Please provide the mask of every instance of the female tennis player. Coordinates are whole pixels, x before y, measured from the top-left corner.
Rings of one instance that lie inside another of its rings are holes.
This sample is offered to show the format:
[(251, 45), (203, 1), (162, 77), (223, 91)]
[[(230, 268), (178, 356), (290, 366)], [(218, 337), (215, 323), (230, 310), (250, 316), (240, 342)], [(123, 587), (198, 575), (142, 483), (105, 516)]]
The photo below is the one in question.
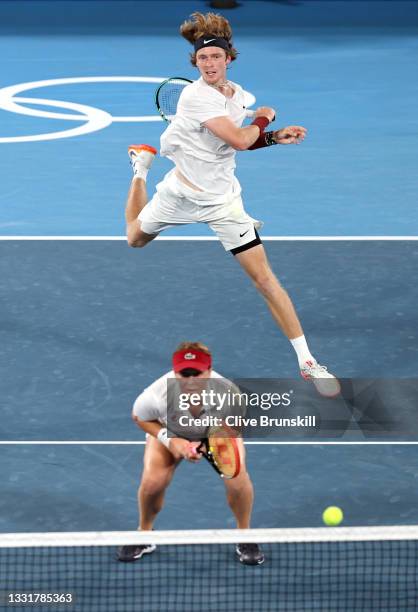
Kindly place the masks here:
[(148, 145), (130, 146), (129, 151), (134, 173), (126, 207), (127, 239), (131, 247), (143, 247), (165, 229), (196, 222), (205, 222), (217, 234), (225, 249), (234, 255), (266, 301), (274, 319), (290, 341), (297, 355), (302, 377), (313, 381), (320, 394), (331, 397), (339, 393), (340, 387), (336, 378), (312, 356), (291, 300), (271, 269), (257, 230), (262, 224), (248, 215), (243, 207), (240, 184), (234, 174), (236, 151), (280, 145), (299, 144), (305, 139), (306, 129), (300, 126), (288, 126), (275, 131), (264, 132), (275, 116), (274, 108), (258, 107), (251, 125), (241, 127), (246, 113), (244, 93), (239, 85), (227, 79), (226, 69), (238, 55), (232, 43), (232, 31), (228, 22), (222, 15), (194, 13), (192, 19), (182, 24), (180, 32), (194, 47), (190, 62), (200, 71), (200, 78), (184, 88), (179, 100), (176, 115), (161, 137), (161, 155), (169, 158), (175, 165), (159, 184), (151, 201), (147, 203), (146, 176), (157, 151)]
[[(173, 408), (170, 404), (170, 383), (177, 382), (183, 393), (193, 394), (198, 393), (208, 384), (208, 379), (219, 385), (224, 384), (225, 379), (212, 369), (211, 351), (204, 344), (197, 342), (184, 342), (178, 346), (172, 357), (173, 369), (158, 379), (141, 393), (135, 401), (132, 415), (135, 422), (147, 435), (144, 459), (144, 467), (138, 494), (139, 513), (140, 517), (139, 530), (152, 530), (157, 515), (162, 508), (165, 492), (173, 477), (176, 468), (183, 458), (195, 463), (200, 460), (202, 455), (197, 452), (200, 442), (191, 442), (183, 437), (173, 437), (168, 434), (167, 420), (171, 426), (173, 420), (168, 416)], [(240, 468), (238, 475), (231, 479), (224, 479), (228, 504), (236, 518), (237, 528), (244, 529), (249, 528), (253, 502), (253, 486), (245, 466), (245, 449), (241, 438), (235, 438), (238, 447)], [(238, 544), (236, 551), (239, 559), (243, 564), (256, 565), (263, 563), (264, 555), (257, 544)], [(118, 557), (120, 561), (134, 561), (155, 550), (155, 546), (143, 545), (130, 545), (119, 548)], [(193, 415), (199, 417), (209, 414), (204, 406), (195, 405)]]

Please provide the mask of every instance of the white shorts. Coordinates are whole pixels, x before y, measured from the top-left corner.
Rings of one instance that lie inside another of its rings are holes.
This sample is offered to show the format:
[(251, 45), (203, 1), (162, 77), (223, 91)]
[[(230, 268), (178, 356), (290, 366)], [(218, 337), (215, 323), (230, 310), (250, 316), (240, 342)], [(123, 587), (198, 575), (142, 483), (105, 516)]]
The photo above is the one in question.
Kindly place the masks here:
[(208, 194), (191, 189), (178, 179), (173, 168), (157, 186), (154, 196), (142, 210), (139, 216), (142, 231), (151, 235), (159, 234), (163, 230), (187, 224), (199, 222), (206, 223), (216, 234), (226, 250), (238, 249), (258, 239), (256, 230), (263, 226), (261, 222), (254, 219), (245, 212), (240, 192), (236, 190), (224, 196), (224, 200), (218, 196), (215, 202), (208, 198)]

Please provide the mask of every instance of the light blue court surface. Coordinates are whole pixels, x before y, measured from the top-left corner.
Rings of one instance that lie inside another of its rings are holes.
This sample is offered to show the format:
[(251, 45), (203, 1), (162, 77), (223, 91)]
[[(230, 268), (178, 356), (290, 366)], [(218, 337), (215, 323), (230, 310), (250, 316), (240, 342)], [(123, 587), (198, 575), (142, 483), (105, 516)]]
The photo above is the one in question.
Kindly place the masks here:
[[(310, 134), (302, 146), (238, 153), (238, 174), (243, 186), (246, 205), (251, 214), (265, 220), (265, 235), (415, 235), (418, 229), (416, 160), (418, 153), (417, 126), (418, 77), (415, 64), (418, 48), (418, 2), (303, 2), (293, 3), (243, 1), (239, 8), (225, 12), (233, 24), (239, 56), (229, 75), (257, 98), (257, 103), (276, 107), (279, 125), (299, 123), (307, 127)], [(154, 83), (129, 82), (128, 78), (147, 77), (153, 80), (174, 75), (197, 76), (188, 61), (189, 45), (178, 34), (178, 25), (194, 10), (208, 11), (207, 2), (5, 2), (0, 2), (0, 55), (1, 59), (0, 98), (0, 161), (2, 169), (0, 192), (0, 233), (11, 235), (121, 235), (123, 231), (123, 205), (131, 175), (125, 150), (131, 142), (146, 142), (158, 146), (163, 124), (157, 121), (153, 101)], [(126, 77), (122, 82), (93, 82), (47, 85), (52, 79)], [(150, 193), (171, 165), (165, 160), (157, 159), (149, 179)], [(59, 132), (58, 139), (16, 142), (12, 139)], [(70, 129), (93, 129), (109, 122), (108, 127), (66, 139), (64, 132)], [(194, 226), (178, 233), (206, 234), (206, 227)], [(13, 97), (7, 87), (23, 85)], [(10, 112), (12, 100), (21, 105)], [(137, 116), (151, 120), (134, 121)]]

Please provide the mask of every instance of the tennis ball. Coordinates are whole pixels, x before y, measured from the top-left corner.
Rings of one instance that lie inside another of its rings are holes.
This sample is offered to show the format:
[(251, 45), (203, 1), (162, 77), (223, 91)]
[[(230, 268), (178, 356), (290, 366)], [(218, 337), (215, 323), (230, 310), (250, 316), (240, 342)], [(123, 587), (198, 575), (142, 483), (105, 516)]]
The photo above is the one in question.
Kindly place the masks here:
[(328, 506), (324, 511), (322, 515), (323, 521), (327, 526), (337, 526), (342, 522), (344, 517), (343, 512), (339, 507), (335, 506)]

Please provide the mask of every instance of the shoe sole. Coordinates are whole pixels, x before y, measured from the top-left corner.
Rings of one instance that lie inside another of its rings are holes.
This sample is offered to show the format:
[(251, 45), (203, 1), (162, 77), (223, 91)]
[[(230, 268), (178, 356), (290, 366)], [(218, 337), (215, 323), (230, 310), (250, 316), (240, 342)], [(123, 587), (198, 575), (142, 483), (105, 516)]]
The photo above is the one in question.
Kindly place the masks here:
[(136, 153), (142, 150), (148, 151), (149, 152), (155, 155), (158, 153), (157, 149), (149, 145), (143, 144), (139, 145), (130, 145), (128, 148), (128, 153), (130, 156), (131, 151), (136, 152)]
[[(338, 386), (338, 391), (337, 391), (333, 394), (329, 394), (323, 393), (319, 390), (315, 382), (316, 379), (302, 373), (301, 372), (301, 377), (305, 380), (313, 383), (317, 391), (322, 397), (326, 397), (327, 398), (332, 399), (340, 395), (341, 391), (341, 386), (337, 379), (335, 378), (336, 383)], [(327, 379), (323, 379), (321, 380), (325, 380)]]
[(261, 565), (263, 564), (265, 559), (264, 558), (261, 560), (254, 563), (250, 563), (243, 561), (238, 555), (238, 559), (241, 564), (246, 565), (250, 565), (254, 566)]

